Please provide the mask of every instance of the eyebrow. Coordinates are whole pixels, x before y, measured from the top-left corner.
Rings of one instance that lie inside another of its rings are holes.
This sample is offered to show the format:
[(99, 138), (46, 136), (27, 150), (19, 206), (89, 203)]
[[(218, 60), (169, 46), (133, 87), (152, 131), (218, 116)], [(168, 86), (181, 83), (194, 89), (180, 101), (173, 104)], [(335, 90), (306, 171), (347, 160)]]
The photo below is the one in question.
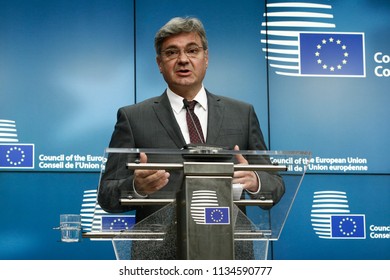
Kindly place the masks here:
[[(189, 43), (183, 48), (187, 48), (193, 46), (202, 47), (202, 45), (198, 45), (196, 42), (192, 42), (190, 43)], [(163, 49), (165, 50), (175, 48), (175, 49), (179, 49), (180, 48), (176, 45), (171, 45)]]

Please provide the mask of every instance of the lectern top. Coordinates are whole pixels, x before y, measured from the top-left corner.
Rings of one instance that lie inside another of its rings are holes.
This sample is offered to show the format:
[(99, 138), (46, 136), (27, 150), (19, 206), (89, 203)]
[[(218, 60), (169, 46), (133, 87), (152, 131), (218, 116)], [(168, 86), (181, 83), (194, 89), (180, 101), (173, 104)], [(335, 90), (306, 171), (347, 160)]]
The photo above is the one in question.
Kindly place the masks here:
[(166, 149), (144, 148), (106, 148), (104, 153), (122, 153), (135, 154), (144, 153), (155, 154), (178, 155), (196, 154), (207, 155), (211, 154), (216, 155), (235, 155), (239, 154), (244, 155), (252, 155), (275, 156), (299, 156), (307, 158), (311, 158), (312, 153), (309, 151), (302, 151), (280, 150), (235, 150), (216, 147), (210, 146), (197, 146), (196, 148), (186, 149), (187, 148), (177, 149)]

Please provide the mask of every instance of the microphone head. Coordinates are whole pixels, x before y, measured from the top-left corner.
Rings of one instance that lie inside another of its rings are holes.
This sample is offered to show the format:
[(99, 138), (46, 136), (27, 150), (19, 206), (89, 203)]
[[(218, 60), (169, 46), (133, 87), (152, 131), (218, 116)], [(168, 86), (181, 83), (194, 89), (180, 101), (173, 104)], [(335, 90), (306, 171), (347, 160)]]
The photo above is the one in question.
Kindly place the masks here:
[(183, 102), (184, 106), (186, 109), (189, 108), (189, 101), (187, 99), (183, 99)]

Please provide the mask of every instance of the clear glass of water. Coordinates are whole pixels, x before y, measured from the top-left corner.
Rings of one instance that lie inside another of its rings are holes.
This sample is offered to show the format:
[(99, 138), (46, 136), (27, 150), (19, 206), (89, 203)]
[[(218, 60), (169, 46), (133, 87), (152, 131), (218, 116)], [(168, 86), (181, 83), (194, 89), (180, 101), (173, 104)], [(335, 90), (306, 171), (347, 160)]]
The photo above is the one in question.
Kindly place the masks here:
[(60, 217), (61, 242), (79, 242), (80, 237), (81, 225), (81, 216), (76, 214), (61, 214)]

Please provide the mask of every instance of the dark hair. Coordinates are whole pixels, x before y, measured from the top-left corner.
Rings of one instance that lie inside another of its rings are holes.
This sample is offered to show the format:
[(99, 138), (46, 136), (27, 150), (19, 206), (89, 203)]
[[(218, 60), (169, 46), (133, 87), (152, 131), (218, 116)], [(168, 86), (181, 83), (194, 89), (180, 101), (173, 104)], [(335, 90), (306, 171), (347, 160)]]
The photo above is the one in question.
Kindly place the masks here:
[(186, 18), (179, 17), (175, 17), (169, 21), (156, 33), (155, 38), (154, 44), (157, 55), (161, 55), (161, 47), (165, 39), (174, 35), (182, 33), (189, 33), (193, 32), (197, 33), (200, 37), (202, 42), (202, 46), (205, 51), (208, 47), (207, 37), (206, 39), (206, 33), (202, 23), (199, 19), (191, 17), (184, 17)]

